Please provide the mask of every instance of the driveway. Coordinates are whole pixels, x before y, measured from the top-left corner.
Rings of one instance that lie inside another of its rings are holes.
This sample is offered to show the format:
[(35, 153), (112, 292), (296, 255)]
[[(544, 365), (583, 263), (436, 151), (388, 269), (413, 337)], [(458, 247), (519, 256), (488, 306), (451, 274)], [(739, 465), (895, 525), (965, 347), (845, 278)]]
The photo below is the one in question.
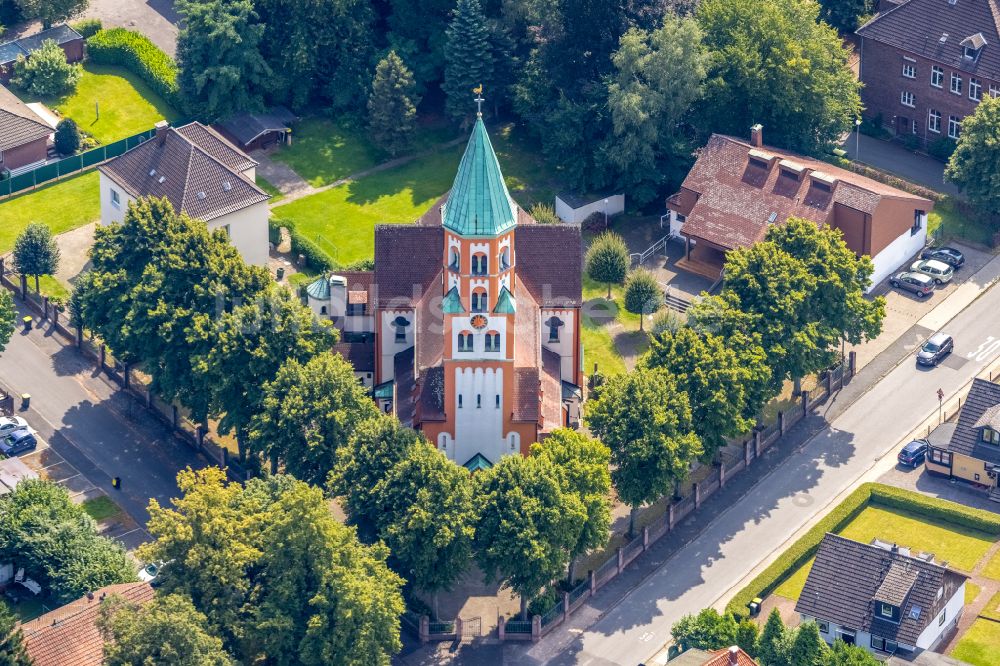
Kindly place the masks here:
[[(987, 291), (947, 325), (959, 342), (951, 360), (930, 371), (917, 369), (909, 356), (845, 410), (838, 410), (839, 394), (823, 406), (821, 414), (836, 414), (827, 425), (726, 511), (614, 606), (602, 612), (591, 612), (587, 603), (576, 615), (581, 619), (557, 628), (550, 637), (537, 645), (508, 647), (509, 663), (598, 664), (635, 664), (644, 661), (670, 639), (670, 626), (684, 615), (721, 602), (757, 566), (780, 552), (790, 534), (830, 509), (838, 496), (852, 487), (938, 407), (936, 392), (940, 387), (948, 397), (957, 393), (969, 380), (1000, 355), (1000, 349), (990, 346), (986, 353), (979, 347), (996, 336), (1000, 327), (994, 314), (1000, 306), (1000, 288)], [(860, 381), (875, 368), (866, 368), (854, 381)]]
[(846, 151), (849, 158), (867, 164), (938, 192), (961, 197), (959, 190), (955, 185), (945, 182), (943, 176), (944, 164), (929, 156), (912, 153), (896, 143), (885, 141), (855, 132), (850, 134), (841, 146)]
[(89, 5), (82, 18), (99, 18), (105, 27), (123, 27), (141, 32), (151, 39), (155, 44), (171, 56), (175, 56), (179, 17), (173, 6), (173, 0), (89, 0)]

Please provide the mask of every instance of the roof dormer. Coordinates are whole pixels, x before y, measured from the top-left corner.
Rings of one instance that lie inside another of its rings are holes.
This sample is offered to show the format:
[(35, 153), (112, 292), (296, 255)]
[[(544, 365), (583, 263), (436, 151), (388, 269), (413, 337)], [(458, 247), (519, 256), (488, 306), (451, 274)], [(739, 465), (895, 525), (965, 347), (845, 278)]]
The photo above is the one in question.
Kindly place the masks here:
[(963, 48), (963, 55), (965, 60), (976, 62), (983, 49), (987, 42), (984, 36), (981, 32), (966, 38), (960, 44)]

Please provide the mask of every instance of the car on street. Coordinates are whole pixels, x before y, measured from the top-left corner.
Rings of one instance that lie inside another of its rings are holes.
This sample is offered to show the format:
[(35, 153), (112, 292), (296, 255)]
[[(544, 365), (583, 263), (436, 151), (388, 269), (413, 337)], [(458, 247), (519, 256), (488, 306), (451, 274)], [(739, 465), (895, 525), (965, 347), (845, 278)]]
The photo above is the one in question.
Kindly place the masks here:
[(954, 343), (952, 336), (939, 332), (934, 335), (923, 344), (918, 351), (916, 357), (917, 363), (923, 365), (935, 366), (941, 362), (945, 357), (953, 351)]
[(906, 272), (901, 272), (890, 278), (890, 284), (896, 288), (914, 293), (917, 297), (922, 298), (928, 296), (933, 292), (934, 284), (933, 278), (922, 273)]
[(6, 456), (13, 456), (36, 448), (37, 442), (35, 435), (26, 429), (20, 429), (9, 433), (0, 438), (0, 453)]
[(911, 271), (922, 273), (932, 278), (935, 284), (941, 285), (951, 281), (954, 272), (952, 266), (940, 261), (931, 259), (929, 260), (918, 260), (911, 265)]
[(16, 430), (22, 429), (31, 430), (26, 420), (17, 416), (13, 416), (9, 417), (0, 417), (0, 437)]
[(927, 248), (921, 254), (921, 259), (930, 259), (940, 261), (949, 265), (956, 270), (960, 269), (965, 263), (965, 258), (963, 253), (955, 248), (946, 246), (947, 247)]
[(899, 463), (915, 468), (924, 462), (929, 446), (929, 442), (925, 439), (917, 439), (908, 443), (899, 453), (897, 457)]

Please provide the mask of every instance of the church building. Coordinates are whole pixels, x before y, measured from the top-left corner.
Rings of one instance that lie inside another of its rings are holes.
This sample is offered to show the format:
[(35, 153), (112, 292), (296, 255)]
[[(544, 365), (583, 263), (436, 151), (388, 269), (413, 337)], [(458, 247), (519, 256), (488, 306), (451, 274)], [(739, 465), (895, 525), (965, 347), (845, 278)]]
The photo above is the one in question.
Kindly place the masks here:
[(538, 223), (511, 198), (483, 121), (478, 117), (451, 190), (413, 225), (382, 224), (375, 227), (375, 270), (326, 276), (307, 287), (309, 305), (318, 316), (331, 318), (343, 334), (337, 350), (354, 364), (356, 375), (371, 388), (380, 407), (421, 432), (451, 459), (472, 469), (488, 467), (509, 453), (527, 454), (530, 445), (554, 429), (579, 423), (583, 378), (580, 320), (582, 301), (582, 242), (579, 227)]

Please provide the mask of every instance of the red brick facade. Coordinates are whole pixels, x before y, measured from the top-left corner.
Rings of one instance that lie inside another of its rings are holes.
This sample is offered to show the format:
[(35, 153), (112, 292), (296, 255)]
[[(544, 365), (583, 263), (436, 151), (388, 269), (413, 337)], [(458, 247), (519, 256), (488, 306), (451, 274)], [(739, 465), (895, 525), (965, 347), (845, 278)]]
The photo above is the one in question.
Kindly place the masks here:
[[(881, 113), (883, 126), (897, 136), (915, 135), (923, 146), (941, 137), (949, 137), (949, 120), (953, 117), (959, 121), (974, 111), (979, 101), (970, 98), (971, 87), (978, 82), (980, 99), (990, 94), (991, 88), (1000, 96), (1000, 81), (990, 80), (969, 71), (963, 71), (892, 46), (869, 40), (861, 39), (861, 79), (864, 84), (861, 95), (867, 118), (874, 119)], [(933, 67), (940, 67), (940, 88), (932, 84)], [(960, 79), (961, 93), (952, 92), (952, 75)], [(937, 133), (933, 128), (932, 110), (940, 115)], [(904, 104), (904, 94), (912, 95), (912, 107)]]

